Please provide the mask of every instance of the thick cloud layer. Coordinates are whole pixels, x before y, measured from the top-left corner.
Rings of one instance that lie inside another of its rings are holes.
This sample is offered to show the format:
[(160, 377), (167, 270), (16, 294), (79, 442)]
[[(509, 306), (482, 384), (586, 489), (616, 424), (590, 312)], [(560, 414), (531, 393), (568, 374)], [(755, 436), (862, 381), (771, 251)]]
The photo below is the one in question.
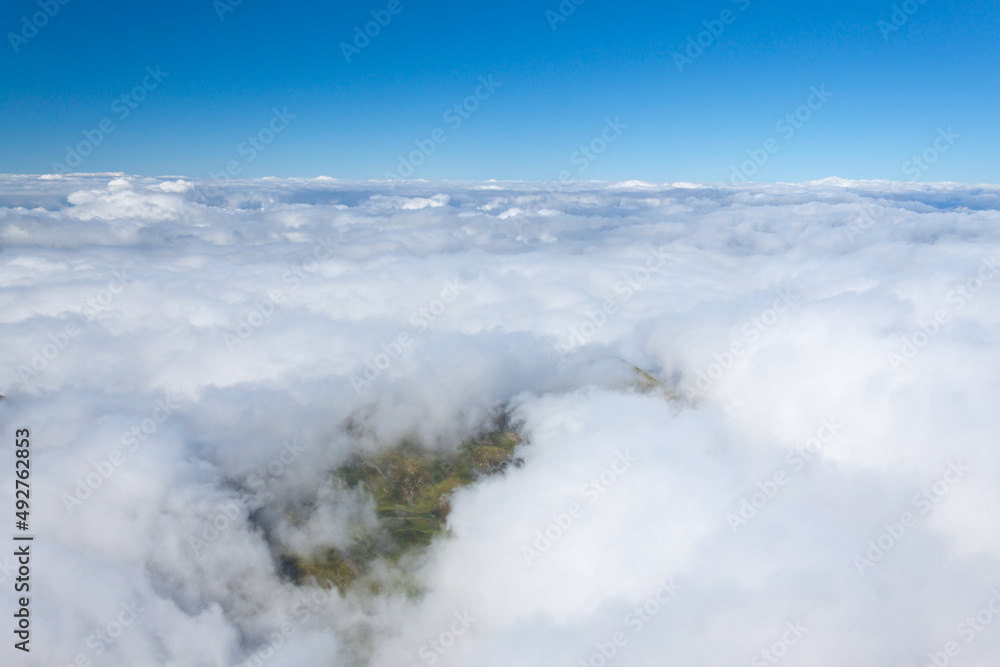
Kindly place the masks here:
[[(925, 665), (995, 666), (1000, 650), (1000, 410), (1000, 187), (839, 181), (740, 187), (636, 182), (548, 187), (525, 183), (393, 183), (263, 179), (227, 185), (104, 174), (56, 178), (7, 176), (0, 181), (0, 419), (6, 439), (19, 427), (33, 431), (33, 651), (13, 664), (48, 665), (446, 665)], [(342, 547), (376, 517), (370, 503), (334, 485), (328, 472), (353, 453), (378, 451), (408, 437), (445, 450), (488, 423), (501, 405), (523, 426), (525, 465), (456, 493), (448, 534), (405, 567), (424, 592), (412, 598), (390, 585), (380, 596), (295, 586), (282, 574), (275, 550)], [(13, 459), (0, 467), (3, 507), (13, 507)], [(666, 385), (648, 392), (635, 365)], [(13, 585), (13, 557), (1, 561), (5, 589)]]

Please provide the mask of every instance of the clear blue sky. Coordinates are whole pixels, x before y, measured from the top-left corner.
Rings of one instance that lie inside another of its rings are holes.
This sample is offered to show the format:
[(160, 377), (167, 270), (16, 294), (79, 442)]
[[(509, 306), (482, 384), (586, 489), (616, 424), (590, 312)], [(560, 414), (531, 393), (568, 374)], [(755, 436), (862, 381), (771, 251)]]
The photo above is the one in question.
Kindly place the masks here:
[[(435, 149), (411, 174), (426, 179), (555, 179), (562, 172), (575, 179), (726, 181), (752, 150), (767, 158), (751, 177), (759, 181), (807, 180), (830, 176), (1000, 183), (1000, 5), (995, 1), (908, 0), (912, 14), (891, 33), (878, 23), (892, 21), (893, 1), (807, 3), (757, 0), (715, 0), (700, 3), (584, 1), (558, 23), (559, 0), (487, 2), (399, 0), (392, 15), (389, 0), (335, 2), (244, 0), (174, 0), (164, 3), (7, 0), (0, 11), (0, 110), (0, 173), (48, 173), (80, 142), (97, 144), (102, 119), (114, 126), (75, 170), (204, 177), (236, 163), (240, 176), (330, 176), (342, 178), (382, 178), (421, 142)], [(833, 93), (791, 134), (776, 123), (808, 100), (813, 86)], [(731, 20), (718, 35), (701, 34), (705, 48), (679, 71), (674, 55), (719, 17)], [(348, 62), (342, 48), (373, 16), (392, 19)], [(445, 111), (475, 93), (481, 76), (499, 83), (466, 118)], [(916, 169), (907, 160), (926, 151), (949, 126), (958, 138), (939, 140), (935, 163)], [(281, 130), (259, 150), (242, 143), (272, 123)], [(601, 133), (612, 140), (601, 155), (576, 153), (581, 145), (602, 146)], [(122, 101), (145, 78), (151, 89)], [(145, 69), (158, 66), (169, 75), (158, 82)], [(605, 120), (617, 118), (628, 128), (611, 131)], [(275, 107), (296, 117), (275, 122)]]

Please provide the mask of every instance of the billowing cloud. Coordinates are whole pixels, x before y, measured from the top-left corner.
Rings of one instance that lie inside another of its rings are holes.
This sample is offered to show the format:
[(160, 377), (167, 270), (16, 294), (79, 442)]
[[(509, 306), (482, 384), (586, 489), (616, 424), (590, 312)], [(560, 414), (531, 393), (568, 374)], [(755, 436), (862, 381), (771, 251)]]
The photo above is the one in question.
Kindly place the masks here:
[[(1000, 411), (1000, 187), (829, 180), (778, 185), (446, 183), (263, 179), (220, 186), (186, 179), (101, 174), (46, 177), (4, 176), (0, 190), (0, 421), (6, 438), (23, 427), (32, 433), (32, 664), (159, 665), (675, 665), (995, 665), (1000, 623)], [(346, 593), (292, 583), (279, 554), (343, 547), (377, 521), (371, 501), (338, 485), (330, 472), (356, 454), (374, 454), (408, 440), (447, 452), (488, 424), (502, 406), (521, 427), (523, 465), (455, 492), (446, 535), (401, 565), (409, 585)], [(4, 507), (13, 508), (14, 468), (11, 457), (0, 469)], [(16, 577), (13, 556), (0, 559), (4, 587)]]

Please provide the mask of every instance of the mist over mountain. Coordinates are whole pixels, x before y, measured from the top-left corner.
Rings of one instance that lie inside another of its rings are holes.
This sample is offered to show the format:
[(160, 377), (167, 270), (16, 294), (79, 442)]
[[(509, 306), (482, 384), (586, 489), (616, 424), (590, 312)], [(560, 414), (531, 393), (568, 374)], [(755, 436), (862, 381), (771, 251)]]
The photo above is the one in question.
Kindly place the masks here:
[[(947, 664), (994, 667), (1000, 646), (1000, 447), (1000, 186), (833, 180), (786, 184), (405, 182), (265, 178), (221, 184), (187, 179), (91, 174), (0, 178), (0, 424), (32, 431), (34, 665), (254, 665), (285, 666), (782, 664), (818, 667)], [(375, 460), (405, 443), (446, 458), (495, 430), (517, 434), (517, 464), (454, 489), (444, 531), (395, 561), (371, 558), (369, 586), (326, 587), (292, 577), (282, 556), (347, 549), (382, 519), (375, 501), (333, 474), (355, 460)], [(5, 508), (13, 505), (14, 468), (0, 465)], [(4, 587), (17, 575), (14, 556), (0, 557)]]

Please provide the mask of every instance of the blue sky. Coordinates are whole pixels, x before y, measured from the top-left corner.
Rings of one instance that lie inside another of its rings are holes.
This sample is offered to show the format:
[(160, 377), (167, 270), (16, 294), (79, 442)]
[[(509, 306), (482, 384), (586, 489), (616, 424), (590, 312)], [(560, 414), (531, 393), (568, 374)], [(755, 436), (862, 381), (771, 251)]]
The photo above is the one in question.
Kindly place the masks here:
[[(1000, 100), (1000, 9), (995, 2), (871, 2), (803, 3), (755, 0), (722, 0), (700, 3), (622, 2), (559, 0), (474, 3), (410, 0), (350, 2), (266, 2), (262, 0), (181, 0), (165, 3), (10, 0), (0, 10), (4, 41), (0, 48), (0, 173), (49, 173), (67, 165), (81, 148), (77, 171), (119, 171), (147, 175), (223, 176), (330, 176), (342, 178), (511, 179), (641, 179), (657, 181), (731, 181), (743, 177), (758, 181), (796, 181), (832, 177), (1000, 183), (998, 107)], [(376, 36), (354, 42), (357, 32), (379, 17), (385, 25), (367, 26)], [(691, 39), (704, 45), (685, 53)]]

